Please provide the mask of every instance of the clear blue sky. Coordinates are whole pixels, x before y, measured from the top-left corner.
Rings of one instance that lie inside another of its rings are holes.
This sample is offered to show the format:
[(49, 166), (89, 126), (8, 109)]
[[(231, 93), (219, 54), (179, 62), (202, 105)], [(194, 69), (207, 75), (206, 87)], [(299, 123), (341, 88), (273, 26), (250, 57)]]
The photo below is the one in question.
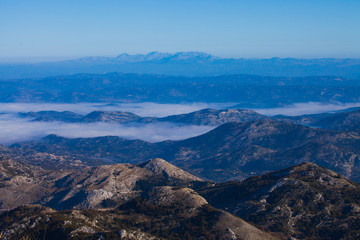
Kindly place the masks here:
[(259, 58), (278, 57), (302, 57), (306, 58), (323, 57), (360, 57), (360, 0), (216, 0), (60, 0), (56, 1), (48, 0), (0, 0), (0, 59), (17, 59), (36, 58), (96, 56), (115, 56), (121, 53), (146, 53), (152, 51), (172, 52), (183, 51), (202, 51), (222, 57), (255, 57)]

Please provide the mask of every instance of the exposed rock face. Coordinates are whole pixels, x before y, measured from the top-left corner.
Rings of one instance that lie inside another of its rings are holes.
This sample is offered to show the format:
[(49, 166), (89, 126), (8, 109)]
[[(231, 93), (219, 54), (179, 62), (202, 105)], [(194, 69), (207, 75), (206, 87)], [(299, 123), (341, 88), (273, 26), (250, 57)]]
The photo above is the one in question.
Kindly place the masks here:
[(203, 201), (202, 205), (197, 202), (187, 201), (183, 204), (182, 198), (189, 199), (195, 194), (200, 199), (202, 198), (190, 190), (176, 189), (167, 192), (166, 198), (175, 200), (169, 205), (156, 197), (165, 197), (161, 195), (153, 195), (149, 201), (145, 199), (135, 199), (115, 209), (107, 210), (86, 210), (56, 211), (52, 209), (40, 206), (29, 206), (21, 207), (0, 215), (0, 236), (8, 240), (25, 238), (32, 239), (121, 239), (191, 239), (206, 239), (213, 240), (217, 239), (272, 240), (278, 239), (256, 228), (237, 217), (213, 208)]
[(360, 235), (359, 227), (360, 221), (360, 186), (345, 179), (341, 175), (311, 163), (305, 163), (300, 165), (261, 176), (250, 178), (242, 182), (230, 182), (216, 185), (199, 191), (201, 195), (207, 199), (211, 205), (228, 211), (258, 226), (265, 227), (274, 232), (279, 232), (297, 239), (357, 239)]
[[(195, 182), (199, 182), (198, 178), (184, 172), (161, 159), (156, 159), (139, 165), (122, 164), (102, 166), (62, 172), (54, 180), (48, 177), (55, 172), (42, 170), (38, 167), (19, 168), (24, 164), (13, 164), (11, 169), (2, 163), (1, 174), (6, 177), (0, 184), (7, 183), (14, 183), (14, 179), (19, 178), (18, 174), (29, 176), (42, 173), (46, 178), (32, 184), (37, 187), (41, 186), (44, 193), (38, 202), (61, 209), (72, 209), (64, 211), (57, 211), (51, 208), (38, 205), (32, 205), (22, 206), (12, 210), (3, 209), (3, 214), (0, 213), (0, 237), (9, 240), (16, 239), (130, 239), (173, 239), (183, 238), (190, 239), (246, 239), (250, 240), (257, 239), (273, 240), (277, 238), (252, 226), (239, 218), (210, 206), (206, 200), (192, 189), (186, 187), (191, 185)], [(17, 195), (20, 198), (27, 194), (27, 190), (17, 187), (13, 196)], [(9, 200), (4, 195), (0, 195), (0, 200), (6, 204)], [(104, 203), (112, 206), (102, 206)], [(177, 170), (180, 174), (174, 174)], [(9, 173), (13, 169), (14, 173)]]
[(3, 220), (0, 224), (1, 228), (0, 235), (3, 239), (9, 240), (24, 239), (44, 239), (48, 240), (59, 239), (113, 239), (136, 240), (147, 240), (164, 239), (139, 230), (135, 230), (131, 224), (127, 225), (119, 221), (119, 219), (126, 219), (126, 216), (122, 216), (121, 213), (116, 214), (106, 211), (95, 210), (87, 211), (81, 211), (77, 210), (60, 212), (54, 210), (50, 208), (37, 205), (27, 205), (8, 212), (6, 218), (3, 214), (0, 217)]
[(149, 191), (156, 186), (188, 186), (194, 184), (201, 184), (202, 180), (172, 165), (161, 159), (155, 159), (141, 165), (119, 164), (94, 167), (88, 167), (80, 170), (58, 171), (47, 171), (37, 167), (33, 167), (10, 160), (4, 160), (0, 161), (0, 187), (0, 200), (3, 209), (8, 209), (28, 203), (40, 203), (58, 209), (67, 209), (78, 208), (76, 209), (107, 207), (113, 207), (120, 204), (140, 196)]
[(181, 205), (183, 207), (196, 209), (204, 205), (207, 205), (208, 203), (206, 200), (193, 190), (189, 188), (177, 188), (166, 186), (160, 187), (155, 188), (150, 194), (150, 198), (149, 202), (155, 205), (164, 206), (168, 206), (168, 207)]
[(26, 204), (39, 202), (44, 197), (51, 194), (57, 188), (53, 186), (53, 182), (67, 174), (62, 172), (54, 171), (47, 171), (35, 166), (4, 158), (0, 158), (0, 210), (9, 209)]
[(157, 175), (161, 175), (162, 174), (169, 178), (177, 179), (181, 179), (187, 181), (202, 181), (201, 179), (190, 174), (164, 160), (159, 158), (155, 158), (155, 159), (149, 161), (142, 164), (139, 164), (139, 166), (149, 170), (155, 174)]

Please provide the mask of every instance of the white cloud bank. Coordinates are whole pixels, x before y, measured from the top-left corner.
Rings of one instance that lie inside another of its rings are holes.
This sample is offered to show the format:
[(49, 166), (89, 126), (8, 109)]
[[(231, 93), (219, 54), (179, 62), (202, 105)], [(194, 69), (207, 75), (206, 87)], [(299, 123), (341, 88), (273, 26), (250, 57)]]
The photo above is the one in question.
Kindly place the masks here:
[[(28, 119), (18, 118), (16, 113), (23, 112), (48, 110), (63, 111), (72, 111), (82, 114), (86, 114), (95, 110), (118, 111), (125, 111), (132, 112), (141, 116), (154, 116), (159, 117), (190, 112), (206, 108), (226, 108), (233, 104), (208, 104), (204, 103), (182, 104), (133, 103), (122, 103), (108, 104), (92, 103), (64, 104), (0, 103), (0, 113), (5, 113), (0, 115), (0, 144), (8, 145), (13, 143), (37, 139), (41, 138), (50, 134), (54, 134), (65, 137), (73, 138), (80, 137), (119, 136), (128, 139), (140, 139), (151, 142), (156, 142), (166, 140), (180, 140), (203, 134), (213, 129), (215, 127), (205, 126), (187, 126), (168, 123), (136, 124), (96, 123), (74, 123), (52, 122), (32, 122)], [(326, 112), (340, 110), (352, 107), (360, 107), (360, 103), (344, 104), (325, 104), (313, 102), (307, 103), (299, 103), (280, 108), (258, 109), (253, 110), (266, 115), (276, 115), (280, 114), (292, 116)]]
[(330, 112), (355, 107), (360, 107), (360, 103), (335, 104), (328, 104), (316, 102), (310, 102), (306, 103), (299, 103), (293, 104), (286, 106), (277, 108), (257, 109), (252, 109), (262, 114), (271, 116), (278, 115), (297, 116), (307, 114), (315, 114), (319, 113)]
[(180, 114), (187, 113), (195, 111), (206, 108), (225, 108), (229, 106), (233, 105), (233, 103), (199, 103), (177, 104), (163, 104), (147, 102), (142, 103), (84, 103), (70, 104), (36, 103), (0, 103), (0, 113), (12, 113), (36, 111), (44, 111), (48, 110), (61, 111), (70, 111), (81, 114), (87, 114), (93, 111), (118, 111), (131, 112), (143, 117), (147, 116), (158, 117), (162, 117), (170, 115)]
[(27, 119), (20, 119), (11, 114), (2, 114), (0, 117), (0, 144), (9, 145), (17, 142), (21, 142), (29, 140), (42, 138), (50, 134), (54, 134), (65, 137), (72, 138), (83, 137), (114, 136), (119, 136), (128, 139), (140, 139), (151, 142), (156, 142), (166, 140), (179, 140), (188, 138), (205, 133), (213, 129), (215, 127), (205, 126), (185, 126), (168, 123), (140, 124), (125, 125), (113, 123), (74, 123), (52, 122), (32, 122)]

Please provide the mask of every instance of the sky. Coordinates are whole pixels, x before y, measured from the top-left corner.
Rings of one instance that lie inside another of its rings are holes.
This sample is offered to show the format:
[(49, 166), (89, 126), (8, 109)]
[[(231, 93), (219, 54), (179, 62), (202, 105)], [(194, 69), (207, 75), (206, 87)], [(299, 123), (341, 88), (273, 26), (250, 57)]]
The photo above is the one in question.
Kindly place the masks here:
[(360, 58), (360, 0), (209, 0), (68, 0), (56, 1), (34, 0), (0, 0), (0, 60), (19, 61), (26, 59), (35, 59), (44, 60), (74, 58), (88, 56), (115, 56), (124, 52), (132, 54), (155, 51), (166, 52), (191, 51), (202, 51), (221, 57), (246, 58), (292, 57), (305, 58), (335, 57), (340, 58)]

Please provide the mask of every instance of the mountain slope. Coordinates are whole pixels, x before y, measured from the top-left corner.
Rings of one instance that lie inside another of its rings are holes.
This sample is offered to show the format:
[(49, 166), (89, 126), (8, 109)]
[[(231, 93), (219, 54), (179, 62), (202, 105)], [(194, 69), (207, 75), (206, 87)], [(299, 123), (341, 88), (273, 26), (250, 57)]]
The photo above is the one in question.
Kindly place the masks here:
[(360, 109), (356, 109), (358, 110), (348, 112), (344, 112), (329, 116), (325, 118), (324, 118), (314, 124), (327, 129), (333, 129), (340, 130), (353, 131), (360, 130)]
[(82, 159), (85, 163), (98, 161), (138, 163), (156, 157), (165, 159), (197, 176), (215, 181), (223, 181), (231, 179), (240, 179), (287, 167), (304, 162), (313, 162), (338, 172), (351, 179), (360, 181), (360, 134), (355, 132), (345, 132), (312, 128), (287, 122), (264, 119), (251, 122), (237, 123), (227, 123), (205, 134), (192, 138), (180, 141), (168, 141), (157, 143), (149, 143), (138, 140), (126, 140), (116, 137), (109, 137), (68, 139), (51, 135), (39, 141), (33, 141), (14, 145), (12, 148), (27, 151), (31, 150), (49, 153), (69, 158)]
[[(27, 203), (39, 203), (59, 209), (64, 211), (57, 211), (51, 208), (37, 205), (21, 206), (12, 210), (2, 209), (0, 216), (0, 235), (2, 239), (105, 239), (237, 239), (243, 239), (256, 240), (277, 238), (226, 212), (211, 207), (206, 200), (193, 190), (187, 187), (202, 188), (208, 184), (161, 159), (155, 159), (138, 165), (120, 164), (85, 168), (81, 170), (63, 171), (48, 171), (12, 161), (1, 161), (0, 174), (0, 193), (8, 192), (0, 195), (1, 205), (10, 208)], [(14, 197), (22, 199), (21, 203), (12, 201)], [(33, 187), (29, 188), (30, 184), (36, 186), (39, 191), (33, 191)], [(34, 196), (29, 197), (30, 190)], [(19, 178), (24, 179), (20, 184)]]
[[(28, 203), (37, 203), (59, 209), (113, 207), (145, 194), (156, 186), (189, 186), (195, 184), (202, 184), (202, 180), (172, 165), (161, 159), (154, 159), (140, 165), (120, 164), (89, 167), (78, 170), (58, 171), (54, 171), (44, 170), (40, 168), (10, 160), (0, 160), (0, 173), (2, 177), (0, 180), (0, 192), (5, 194), (0, 195), (0, 201), (2, 204), (2, 208), (8, 209)], [(19, 198), (19, 202), (13, 200)]]
[(267, 117), (256, 112), (251, 110), (237, 109), (225, 109), (221, 110), (209, 109), (202, 109), (204, 110), (197, 111), (190, 113), (186, 114), (174, 115), (161, 118), (158, 121), (172, 122), (177, 123), (197, 125), (212, 125), (217, 126), (229, 122), (239, 122), (252, 121), (267, 118)]
[(52, 183), (65, 175), (63, 172), (53, 171), (46, 171), (41, 168), (26, 163), (22, 163), (2, 157), (0, 157), (0, 210), (9, 209), (26, 204), (38, 202), (44, 197), (51, 194), (57, 189)]
[[(260, 230), (237, 217), (209, 206), (205, 200), (191, 190), (182, 189), (169, 189), (166, 198), (177, 198), (176, 205), (167, 205), (156, 199), (149, 201), (142, 199), (136, 199), (115, 209), (107, 210), (84, 210), (56, 211), (52, 209), (39, 206), (27, 206), (18, 208), (0, 216), (0, 234), (3, 238), (11, 240), (24, 238), (36, 239), (40, 238), (50, 240), (59, 239), (125, 239), (129, 240), (162, 239), (206, 239), (213, 240), (218, 239), (273, 240), (278, 238)], [(184, 205), (181, 200), (195, 197), (202, 199), (202, 203)]]
[(279, 232), (297, 239), (357, 239), (360, 235), (359, 227), (360, 221), (360, 186), (347, 180), (337, 173), (310, 163), (305, 163), (300, 165), (261, 176), (253, 177), (241, 182), (232, 182), (217, 184), (213, 187), (206, 188), (198, 191), (214, 206), (223, 209), (257, 225), (265, 227), (275, 232)]
[(238, 123), (227, 123), (203, 135), (185, 140), (175, 142), (171, 145), (167, 147), (165, 152), (160, 156), (187, 170), (190, 169), (195, 173), (201, 176), (210, 176), (214, 180), (222, 180), (249, 176), (252, 174), (260, 174), (270, 171), (286, 167), (303, 162), (313, 162), (339, 172), (350, 178), (358, 179), (360, 163), (360, 154), (359, 150), (360, 142), (360, 136), (355, 133), (349, 133), (311, 128), (295, 124), (265, 119), (252, 122)]

